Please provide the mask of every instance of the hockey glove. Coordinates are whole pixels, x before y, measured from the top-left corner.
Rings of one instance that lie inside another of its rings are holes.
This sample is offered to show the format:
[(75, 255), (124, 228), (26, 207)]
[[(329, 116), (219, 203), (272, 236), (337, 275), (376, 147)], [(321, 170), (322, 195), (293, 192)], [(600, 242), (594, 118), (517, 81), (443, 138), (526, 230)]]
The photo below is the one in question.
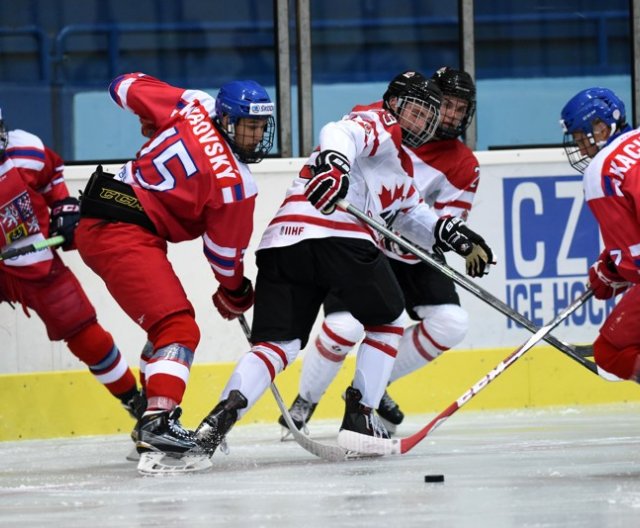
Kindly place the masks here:
[(74, 233), (80, 218), (80, 209), (78, 199), (72, 197), (68, 197), (64, 199), (54, 202), (51, 207), (50, 232), (50, 236), (56, 236), (61, 235), (66, 239), (61, 248), (66, 251), (74, 248), (73, 241)]
[(330, 214), (335, 210), (337, 201), (343, 198), (347, 195), (349, 184), (348, 174), (350, 170), (350, 165), (346, 157), (342, 154), (336, 151), (330, 150), (324, 150), (319, 153), (315, 162), (315, 166), (311, 167), (312, 176), (307, 183), (304, 193), (307, 199), (319, 210), (324, 214)]
[(597, 299), (608, 299), (624, 291), (632, 285), (618, 274), (616, 267), (607, 250), (604, 250), (601, 254), (596, 262), (589, 268), (589, 283)]
[(212, 299), (214, 305), (222, 317), (228, 320), (233, 320), (251, 308), (254, 302), (254, 291), (251, 281), (244, 276), (242, 284), (237, 290), (230, 290), (220, 285), (217, 291), (213, 294)]
[(482, 237), (467, 227), (465, 223), (461, 219), (454, 217), (447, 216), (439, 218), (435, 225), (434, 234), (436, 241), (435, 247), (445, 251), (452, 250), (466, 259), (466, 274), (472, 277), (480, 277), (488, 273), (488, 266), (493, 263), (493, 255), (491, 250)]

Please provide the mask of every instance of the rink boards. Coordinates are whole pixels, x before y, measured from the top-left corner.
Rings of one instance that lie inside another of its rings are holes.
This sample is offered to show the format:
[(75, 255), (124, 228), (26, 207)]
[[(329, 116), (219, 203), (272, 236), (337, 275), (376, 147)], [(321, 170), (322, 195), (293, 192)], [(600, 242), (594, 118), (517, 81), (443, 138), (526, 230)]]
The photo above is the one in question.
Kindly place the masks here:
[[(601, 251), (597, 226), (583, 202), (581, 177), (568, 166), (561, 148), (521, 151), (477, 152), (481, 167), (481, 184), (468, 223), (490, 243), (499, 264), (478, 284), (540, 327), (584, 290), (588, 267)], [(4, 304), (0, 306), (0, 338), (3, 346), (0, 375), (0, 440), (125, 432), (133, 425), (114, 401), (61, 343), (49, 343), (42, 322)], [(530, 335), (483, 302), (458, 288), (464, 308), (470, 313), (470, 328), (466, 340), (431, 366), (392, 385), (391, 392), (407, 413), (436, 412), (445, 407), (481, 378)], [(218, 287), (202, 253), (200, 240), (169, 246), (169, 257), (194, 307), (202, 334), (184, 404), (186, 425), (194, 425), (214, 405), (236, 361), (248, 350), (238, 323), (222, 320), (211, 305), (211, 293)], [(630, 383), (606, 383), (550, 347), (539, 346), (527, 354), (464, 408), (510, 408), (601, 403), (640, 399), (640, 387)], [(99, 279), (83, 264), (76, 252), (62, 253), (64, 261), (74, 270), (96, 308), (100, 322), (109, 330), (132, 367), (137, 366), (139, 352), (145, 341), (144, 333), (116, 305)], [(254, 234), (246, 261), (248, 277), (256, 277), (252, 255), (261, 234), (282, 201), (286, 188), (305, 160), (266, 160), (254, 169), (260, 192), (256, 206)], [(592, 299), (554, 333), (566, 343), (590, 343), (613, 305)], [(317, 411), (317, 416), (338, 419), (342, 413), (340, 395), (348, 383), (354, 366), (351, 358)], [(297, 394), (300, 359), (276, 380), (288, 402)], [(266, 395), (246, 417), (246, 421), (274, 421), (278, 414), (270, 395)], [(72, 194), (83, 188), (94, 167), (69, 166), (65, 174)], [(460, 270), (461, 259), (451, 256), (448, 263)], [(106, 171), (116, 171), (118, 166), (105, 166)]]
[[(70, 371), (2, 376), (0, 389), (0, 440), (7, 440), (121, 433), (128, 433), (134, 424), (115, 400), (84, 371)], [(490, 409), (536, 408), (551, 406), (573, 406), (616, 402), (640, 402), (640, 386), (630, 382), (609, 382), (598, 377), (549, 346), (539, 346), (526, 354), (485, 388), (460, 411)], [(510, 349), (494, 350), (452, 351), (439, 358), (430, 366), (412, 374), (392, 385), (390, 391), (407, 414), (438, 413), (473, 385), (510, 353)], [(185, 426), (195, 427), (216, 403), (220, 393), (233, 368), (234, 363), (194, 365), (183, 405)], [(344, 410), (341, 395), (352, 378), (355, 360), (351, 355), (314, 414), (315, 418), (336, 419), (336, 432)], [(259, 401), (243, 419), (241, 423), (270, 422), (274, 424), (274, 435), (279, 434), (276, 422), (280, 412), (268, 390)], [(276, 383), (288, 404), (296, 395), (301, 363), (299, 359), (277, 378)]]

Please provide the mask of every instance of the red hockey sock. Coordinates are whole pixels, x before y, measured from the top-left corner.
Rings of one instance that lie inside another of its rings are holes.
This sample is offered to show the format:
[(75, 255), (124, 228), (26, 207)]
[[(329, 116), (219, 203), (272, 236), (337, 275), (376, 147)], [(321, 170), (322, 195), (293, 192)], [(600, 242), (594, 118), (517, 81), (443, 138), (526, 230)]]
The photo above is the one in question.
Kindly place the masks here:
[(87, 365), (94, 376), (116, 397), (130, 392), (136, 388), (135, 378), (126, 361), (115, 344), (111, 335), (102, 328), (98, 323), (94, 323), (72, 336), (66, 339), (67, 344), (72, 353)]

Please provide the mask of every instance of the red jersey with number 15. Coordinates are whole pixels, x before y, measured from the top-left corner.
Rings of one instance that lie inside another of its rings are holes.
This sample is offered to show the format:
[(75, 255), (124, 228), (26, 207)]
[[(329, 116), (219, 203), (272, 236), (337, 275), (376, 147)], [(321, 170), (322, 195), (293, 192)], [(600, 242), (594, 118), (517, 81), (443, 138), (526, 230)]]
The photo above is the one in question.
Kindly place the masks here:
[(180, 89), (143, 74), (127, 74), (114, 80), (109, 90), (116, 103), (157, 126), (156, 133), (139, 151), (135, 160), (128, 162), (118, 173), (117, 178), (131, 185), (160, 236), (171, 242), (178, 242), (203, 236), (205, 254), (219, 282), (230, 290), (240, 286), (243, 273), (243, 255), (248, 245), (253, 227), (253, 215), (257, 187), (248, 166), (236, 159), (228, 143), (212, 123), (211, 116), (214, 106), (214, 99), (204, 92)]

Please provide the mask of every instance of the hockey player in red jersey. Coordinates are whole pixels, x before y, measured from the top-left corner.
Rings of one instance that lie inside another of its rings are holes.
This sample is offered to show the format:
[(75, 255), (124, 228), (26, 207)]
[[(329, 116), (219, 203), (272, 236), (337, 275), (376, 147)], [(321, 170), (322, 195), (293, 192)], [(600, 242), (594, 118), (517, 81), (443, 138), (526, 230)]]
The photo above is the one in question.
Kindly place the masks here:
[(83, 259), (105, 282), (112, 295), (126, 313), (146, 331), (151, 347), (143, 359), (147, 410), (137, 426), (137, 451), (142, 454), (138, 468), (142, 471), (162, 470), (162, 459), (168, 452), (173, 460), (196, 454), (200, 451), (191, 433), (179, 424), (180, 407), (200, 334), (191, 304), (167, 257), (167, 242), (178, 242), (202, 237), (204, 253), (219, 284), (212, 301), (224, 319), (232, 319), (252, 307), (254, 294), (251, 281), (244, 276), (243, 258), (253, 229), (253, 214), (257, 187), (247, 164), (261, 161), (272, 147), (274, 128), (274, 106), (264, 88), (254, 81), (233, 81), (223, 85), (215, 99), (204, 92), (177, 88), (145, 74), (133, 73), (119, 76), (110, 85), (110, 95), (118, 105), (137, 114), (141, 121), (143, 135), (152, 136), (137, 154), (136, 159), (125, 164), (116, 176), (96, 171), (88, 183), (81, 204), (81, 218), (76, 234), (77, 245)]
[(624, 104), (610, 89), (594, 87), (579, 92), (568, 101), (561, 113), (561, 121), (564, 131), (564, 147), (571, 166), (583, 174), (583, 184), (586, 202), (593, 213), (599, 225), (604, 245), (602, 253), (589, 270), (589, 284), (598, 299), (607, 299), (626, 291), (603, 324), (594, 345), (594, 359), (601, 368), (621, 378), (640, 382), (640, 288), (636, 287), (640, 280), (640, 162), (640, 131), (627, 124)]
[(388, 381), (402, 334), (401, 317), (404, 306), (402, 291), (385, 256), (380, 252), (376, 235), (355, 216), (336, 208), (337, 201), (343, 197), (375, 219), (386, 223), (421, 246), (430, 248), (435, 244), (470, 258), (478, 268), (484, 270), (491, 260), (491, 252), (482, 238), (466, 227), (463, 221), (449, 217), (439, 217), (420, 198), (412, 177), (412, 163), (403, 145), (418, 148), (431, 138), (438, 125), (442, 94), (435, 83), (416, 72), (405, 72), (393, 78), (384, 97), (384, 105), (359, 106), (342, 120), (325, 125), (320, 132), (320, 145), (289, 188), (283, 203), (264, 233), (257, 252), (258, 271), (251, 350), (237, 365), (222, 394), (221, 400), (201, 423), (195, 435), (212, 454), (231, 427), (257, 400), (279, 372), (292, 362), (306, 342), (323, 300), (331, 290), (365, 328), (365, 338), (358, 351), (356, 371), (352, 386), (346, 389), (346, 408), (338, 440), (341, 446), (354, 451), (362, 451), (361, 441), (372, 436), (388, 438), (388, 433), (372, 411), (378, 406)]
[[(88, 366), (91, 372), (122, 404), (135, 419), (139, 418), (144, 410), (144, 398), (136, 387), (135, 377), (111, 336), (97, 321), (96, 312), (74, 274), (64, 264), (56, 250), (47, 249), (0, 262), (0, 300), (19, 303), (28, 317), (32, 309), (44, 323), (49, 338), (53, 341), (64, 340), (71, 352)], [(5, 250), (32, 244), (50, 236), (61, 235), (65, 237), (64, 250), (74, 249), (74, 233), (79, 217), (78, 199), (70, 197), (63, 175), (64, 161), (36, 136), (23, 130), (7, 130), (0, 111), (0, 233), (2, 237), (1, 250)]]
[[(479, 182), (479, 164), (473, 152), (458, 139), (465, 132), (475, 112), (475, 85), (469, 73), (443, 66), (431, 76), (442, 92), (441, 120), (433, 139), (419, 146), (406, 148), (413, 165), (413, 179), (420, 196), (441, 217), (451, 216), (467, 220)], [(447, 350), (457, 345), (465, 337), (468, 327), (468, 314), (461, 306), (453, 280), (392, 244), (383, 247), (404, 294), (406, 309), (411, 319), (418, 322), (405, 329), (398, 348), (398, 354), (389, 379), (391, 383), (427, 364)], [(364, 336), (364, 327), (346, 309), (335, 295), (330, 294), (324, 302), (325, 318), (318, 335), (304, 357), (299, 392), (290, 409), (291, 415), (298, 428), (305, 428), (320, 399), (340, 369), (347, 355)], [(391, 434), (402, 421), (405, 416), (386, 390), (377, 409), (378, 414)], [(278, 421), (286, 429), (286, 424), (282, 415)]]

